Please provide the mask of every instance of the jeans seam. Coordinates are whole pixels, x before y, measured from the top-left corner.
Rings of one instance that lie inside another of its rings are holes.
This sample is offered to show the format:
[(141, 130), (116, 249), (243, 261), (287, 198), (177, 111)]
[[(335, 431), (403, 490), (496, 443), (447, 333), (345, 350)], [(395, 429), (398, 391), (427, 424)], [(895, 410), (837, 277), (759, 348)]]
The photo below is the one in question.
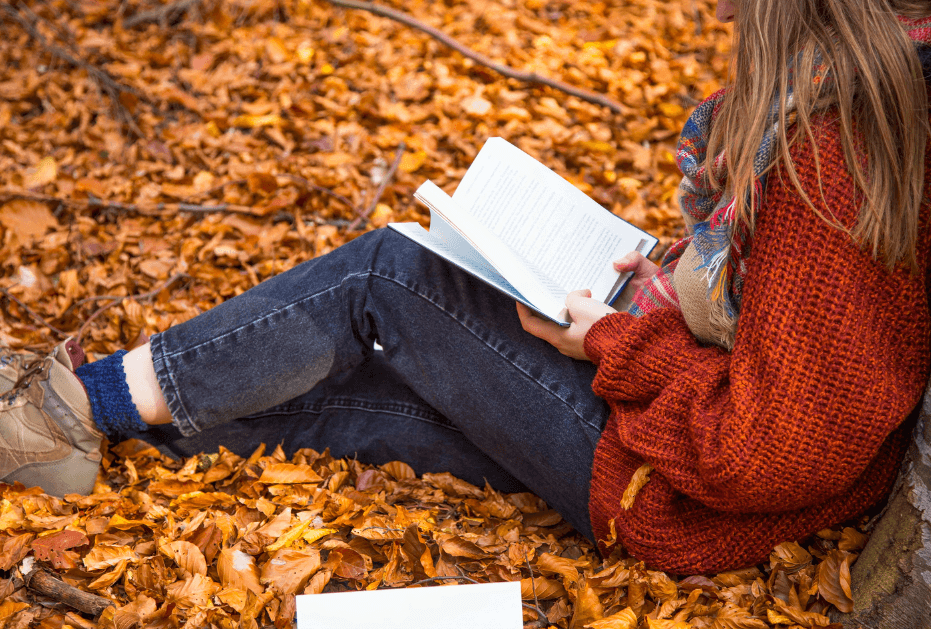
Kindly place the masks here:
[[(259, 318), (252, 320), (226, 332), (222, 335), (213, 337), (197, 344), (174, 351), (169, 354), (165, 353), (166, 358), (181, 355), (198, 349), (204, 346), (234, 334), (250, 326), (266, 320), (272, 317), (288, 310), (297, 305), (334, 290), (339, 285), (334, 285), (310, 295), (306, 295), (299, 299), (274, 310)], [(341, 279), (339, 284), (342, 284), (351, 279), (373, 275), (374, 271), (364, 271), (345, 276)]]
[(328, 410), (351, 410), (372, 413), (382, 413), (400, 416), (448, 429), (461, 434), (461, 430), (450, 424), (436, 421), (431, 419), (424, 414), (410, 412), (410, 408), (404, 409), (404, 405), (395, 404), (395, 408), (380, 407), (376, 408), (359, 404), (353, 404), (344, 402), (307, 406), (297, 406), (286, 408), (277, 408), (250, 415), (241, 419), (250, 420), (275, 416), (284, 416), (296, 413), (304, 413), (321, 414)]

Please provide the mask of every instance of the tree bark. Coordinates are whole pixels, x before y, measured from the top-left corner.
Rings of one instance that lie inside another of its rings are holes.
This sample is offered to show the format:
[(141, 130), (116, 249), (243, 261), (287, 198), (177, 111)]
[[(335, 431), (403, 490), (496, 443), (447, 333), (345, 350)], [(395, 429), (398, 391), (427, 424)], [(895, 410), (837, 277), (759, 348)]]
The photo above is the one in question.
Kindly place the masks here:
[(852, 584), (854, 608), (850, 614), (836, 614), (833, 620), (841, 622), (846, 629), (931, 629), (931, 383), (922, 400), (912, 443), (884, 512), (872, 534), (870, 540), (852, 569)]

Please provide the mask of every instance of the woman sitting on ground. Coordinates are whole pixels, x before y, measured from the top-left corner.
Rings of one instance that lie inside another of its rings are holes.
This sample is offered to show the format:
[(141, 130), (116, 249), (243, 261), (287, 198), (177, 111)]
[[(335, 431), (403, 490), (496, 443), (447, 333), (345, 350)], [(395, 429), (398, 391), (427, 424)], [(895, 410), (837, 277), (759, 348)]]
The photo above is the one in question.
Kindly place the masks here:
[[(86, 365), (76, 344), (65, 342), (49, 357), (31, 363), (17, 355), (0, 367), (7, 391), (0, 404), (0, 479), (38, 486), (55, 495), (92, 490), (99, 467), (101, 440), (140, 436), (184, 455), (222, 445), (247, 451), (260, 441), (323, 449), (377, 463), (400, 458), (421, 472), (444, 471), (509, 492), (530, 488), (607, 553), (618, 543), (653, 567), (680, 573), (720, 571), (760, 562), (774, 546), (857, 516), (884, 499), (895, 478), (931, 364), (928, 112), (931, 24), (928, 3), (905, 0), (737, 0), (719, 0), (718, 18), (736, 18), (733, 78), (727, 89), (699, 105), (683, 132), (677, 157), (684, 176), (680, 201), (693, 233), (672, 247), (660, 268), (635, 255), (618, 262), (618, 271), (635, 271), (631, 307), (619, 313), (577, 291), (566, 300), (573, 324), (565, 329), (536, 318), (493, 290), (389, 230), (371, 232), (159, 335), (142, 347)], [(637, 471), (653, 470), (628, 509), (620, 501)]]

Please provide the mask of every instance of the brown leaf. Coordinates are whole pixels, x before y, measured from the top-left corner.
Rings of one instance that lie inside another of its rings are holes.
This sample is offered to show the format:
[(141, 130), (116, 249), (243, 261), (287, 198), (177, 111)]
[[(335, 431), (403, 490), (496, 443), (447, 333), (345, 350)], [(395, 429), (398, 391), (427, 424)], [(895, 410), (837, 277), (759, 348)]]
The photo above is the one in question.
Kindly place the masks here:
[(851, 553), (840, 550), (831, 550), (822, 562), (818, 564), (816, 574), (816, 581), (820, 595), (842, 612), (849, 613), (853, 608), (852, 594), (850, 587), (850, 566), (856, 556)]
[(166, 587), (167, 601), (173, 603), (182, 609), (202, 608), (207, 606), (210, 602), (211, 598), (220, 587), (208, 577), (198, 574), (194, 575), (184, 580), (174, 582)]
[(238, 588), (244, 590), (250, 590), (259, 595), (265, 590), (259, 581), (259, 574), (253, 557), (236, 548), (222, 549), (217, 557), (217, 570), (220, 581), (224, 588)]
[(316, 549), (300, 550), (288, 548), (273, 552), (261, 568), (260, 583), (273, 586), (277, 591), (286, 594), (292, 594), (303, 588), (311, 576), (321, 565), (320, 554)]
[(205, 557), (199, 548), (192, 543), (185, 541), (174, 541), (160, 548), (162, 553), (174, 559), (175, 563), (189, 574), (199, 574), (205, 576), (207, 575), (207, 565)]
[(366, 574), (366, 569), (365, 562), (362, 556), (354, 550), (346, 548), (336, 548), (330, 552), (327, 562), (327, 567), (331, 569), (336, 576), (355, 580), (362, 580)]
[(0, 206), (0, 224), (19, 237), (23, 242), (30, 241), (43, 236), (49, 229), (59, 229), (59, 223), (45, 203), (36, 201), (15, 199)]
[(525, 578), (521, 580), (521, 599), (533, 601), (535, 598), (544, 600), (562, 597), (566, 595), (566, 591), (562, 583), (557, 580), (544, 577), (534, 577), (533, 579)]
[(637, 629), (638, 624), (638, 620), (636, 615), (630, 607), (627, 607), (616, 613), (584, 626), (589, 629)]
[(451, 536), (441, 541), (440, 546), (444, 552), (451, 556), (475, 559), (485, 558), (488, 554), (477, 546), (477, 545), (458, 536)]
[(296, 465), (285, 463), (269, 464), (263, 471), (261, 476), (259, 482), (270, 484), (316, 483), (323, 480), (309, 465)]
[(37, 538), (32, 542), (31, 547), (36, 558), (43, 561), (51, 561), (64, 550), (89, 544), (88, 538), (82, 533), (78, 531), (68, 530), (63, 530), (47, 536)]
[(856, 551), (862, 549), (866, 544), (870, 537), (850, 527), (845, 527), (841, 533), (840, 539), (838, 542), (838, 549), (844, 551)]
[(773, 567), (780, 566), (784, 567), (789, 573), (797, 571), (811, 564), (812, 560), (810, 553), (794, 542), (785, 542), (778, 545), (773, 551), (770, 556), (770, 562)]
[(574, 601), (575, 605), (573, 615), (569, 625), (569, 629), (582, 629), (583, 627), (603, 618), (604, 612), (597, 592), (582, 579), (578, 584), (574, 591), (575, 597)]
[(400, 461), (392, 461), (381, 466), (381, 469), (386, 472), (396, 480), (412, 480), (416, 478), (416, 474), (411, 466)]
[(83, 559), (83, 563), (88, 570), (96, 570), (114, 566), (122, 561), (136, 562), (140, 559), (131, 547), (127, 546), (103, 546), (98, 544), (88, 552)]

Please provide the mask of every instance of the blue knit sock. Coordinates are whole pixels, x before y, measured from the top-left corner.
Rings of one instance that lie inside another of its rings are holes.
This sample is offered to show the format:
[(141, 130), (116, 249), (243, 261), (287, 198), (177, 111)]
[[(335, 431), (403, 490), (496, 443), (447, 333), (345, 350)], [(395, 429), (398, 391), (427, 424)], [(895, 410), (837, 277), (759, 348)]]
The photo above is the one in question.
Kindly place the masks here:
[(121, 358), (128, 352), (121, 350), (105, 358), (79, 367), (75, 372), (86, 388), (89, 397), (93, 418), (98, 428), (106, 435), (109, 440), (115, 442), (134, 432), (147, 430), (148, 426), (142, 419), (131, 398)]

